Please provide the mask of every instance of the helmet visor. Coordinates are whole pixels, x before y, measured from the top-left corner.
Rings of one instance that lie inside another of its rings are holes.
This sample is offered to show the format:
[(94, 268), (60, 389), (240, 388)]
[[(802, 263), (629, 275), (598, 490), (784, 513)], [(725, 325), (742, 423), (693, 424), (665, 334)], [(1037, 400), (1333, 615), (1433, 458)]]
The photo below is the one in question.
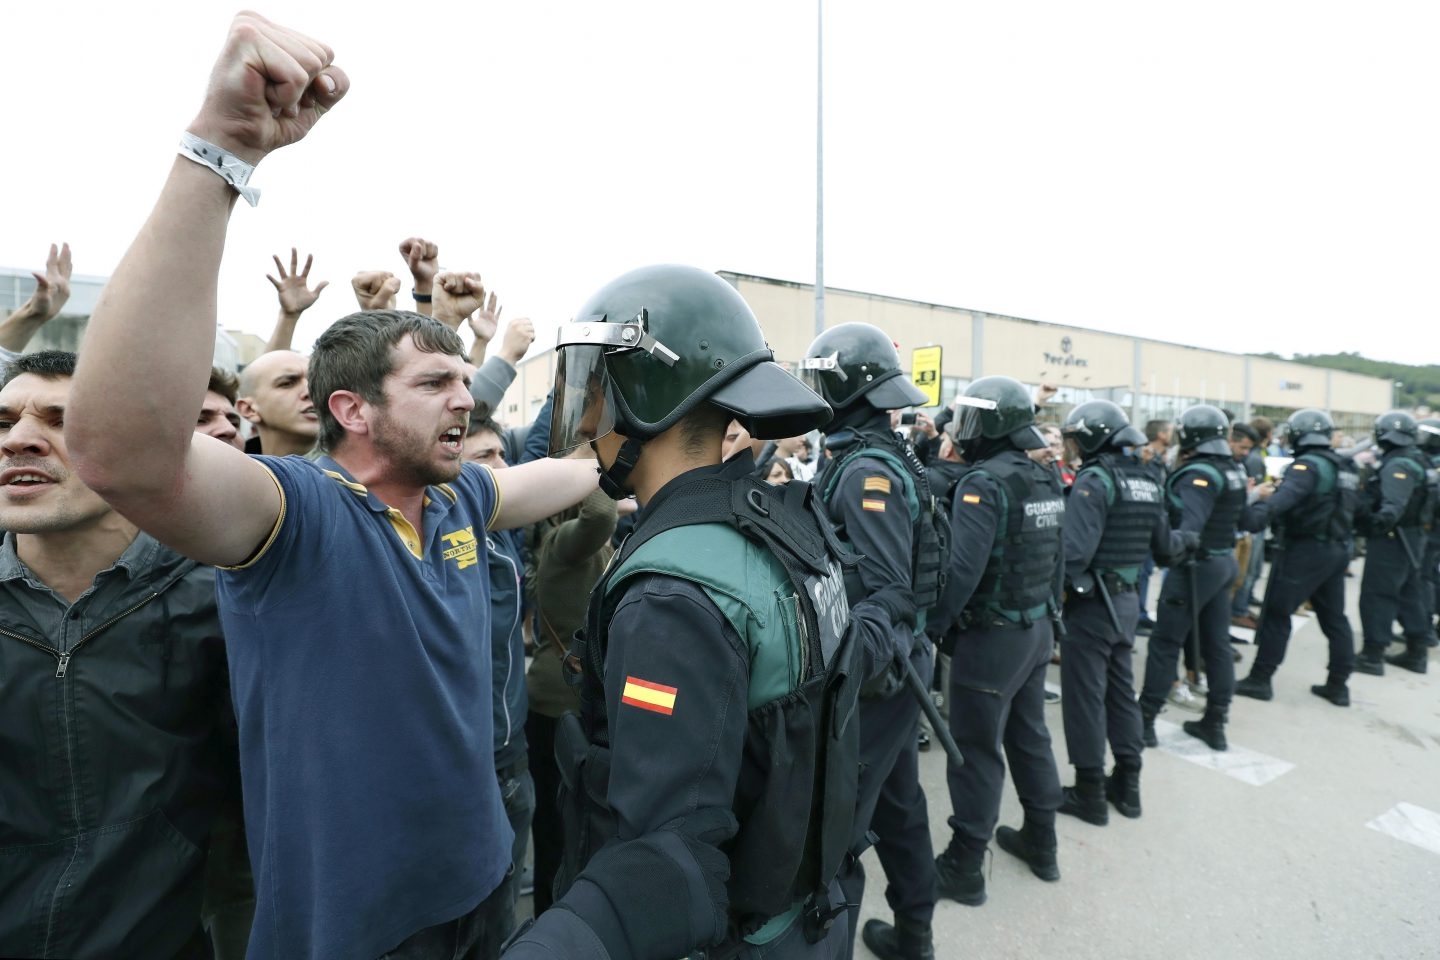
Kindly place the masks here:
[(557, 363), (549, 442), (549, 456), (563, 457), (579, 446), (609, 434), (614, 429), (615, 417), (603, 346), (596, 344), (563, 346), (557, 350)]
[(982, 418), (984, 412), (993, 412), (999, 408), (995, 400), (961, 395), (956, 399), (955, 414), (951, 422), (952, 438), (957, 442), (979, 438), (983, 433)]
[(837, 352), (825, 357), (805, 357), (798, 363), (798, 378), (814, 392), (823, 397), (829, 396), (824, 387), (825, 374), (829, 374), (838, 381), (843, 382), (848, 378), (839, 364)]

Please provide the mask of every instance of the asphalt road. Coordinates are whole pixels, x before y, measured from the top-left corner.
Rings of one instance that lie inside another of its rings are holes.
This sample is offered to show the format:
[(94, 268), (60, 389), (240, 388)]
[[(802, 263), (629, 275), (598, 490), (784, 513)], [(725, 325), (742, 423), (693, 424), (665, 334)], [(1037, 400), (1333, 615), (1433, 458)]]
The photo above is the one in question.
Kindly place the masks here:
[[(1338, 708), (1310, 694), (1309, 686), (1325, 680), (1326, 643), (1312, 617), (1296, 629), (1270, 703), (1236, 697), (1227, 731), (1233, 758), (1217, 754), (1171, 725), (1199, 715), (1171, 707), (1160, 717), (1161, 748), (1146, 751), (1142, 787), (1143, 817), (1132, 821), (1113, 813), (1104, 828), (1061, 815), (1058, 823), (1060, 882), (1046, 884), (992, 842), (987, 871), (988, 902), (977, 909), (942, 900), (934, 920), (938, 958), (1062, 958), (1066, 960), (1217, 957), (1239, 960), (1307, 958), (1440, 958), (1440, 651), (1431, 650), (1430, 673), (1421, 676), (1389, 666), (1385, 677), (1354, 676), (1351, 708)], [(921, 775), (931, 807), (932, 836), (938, 852), (950, 840), (943, 756), (937, 746), (921, 757)], [(867, 854), (867, 888), (862, 916), (889, 919), (882, 872), (873, 854)], [(1072, 783), (1058, 705), (1046, 708), (1062, 782)], [(1008, 782), (1000, 822), (1019, 827), (1023, 813)], [(1367, 825), (1403, 822), (1407, 813), (1417, 845)], [(1357, 601), (1361, 563), (1348, 589), (1352, 627), (1358, 632)], [(1244, 677), (1256, 648), (1245, 644), (1236, 675)], [(1137, 655), (1137, 673), (1143, 672), (1143, 637)], [(1059, 685), (1059, 668), (1052, 666), (1050, 681)]]

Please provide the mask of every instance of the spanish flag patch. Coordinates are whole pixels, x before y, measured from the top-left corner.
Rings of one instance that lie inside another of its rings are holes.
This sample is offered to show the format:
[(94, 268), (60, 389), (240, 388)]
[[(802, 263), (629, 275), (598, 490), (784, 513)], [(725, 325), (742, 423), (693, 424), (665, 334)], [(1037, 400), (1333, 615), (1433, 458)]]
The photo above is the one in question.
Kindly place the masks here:
[(1308, 470), (1307, 465), (1303, 464), (1297, 463), (1292, 465), (1292, 469), (1299, 471), (1303, 471)]
[(977, 504), (981, 502), (981, 497), (977, 494), (964, 494), (962, 497), (962, 502), (969, 504)]
[(678, 688), (640, 679), (633, 676), (627, 676), (621, 699), (621, 703), (669, 716), (673, 714)]
[(1208, 480), (1198, 477), (1193, 479), (1193, 485), (1203, 487), (1208, 487), (1209, 485)]
[(891, 493), (891, 481), (886, 477), (877, 475), (864, 478), (863, 483), (863, 492), (876, 492), (886, 494)]
[(886, 508), (885, 501), (877, 499), (865, 498), (862, 501), (862, 508), (867, 511), (880, 512), (885, 512)]

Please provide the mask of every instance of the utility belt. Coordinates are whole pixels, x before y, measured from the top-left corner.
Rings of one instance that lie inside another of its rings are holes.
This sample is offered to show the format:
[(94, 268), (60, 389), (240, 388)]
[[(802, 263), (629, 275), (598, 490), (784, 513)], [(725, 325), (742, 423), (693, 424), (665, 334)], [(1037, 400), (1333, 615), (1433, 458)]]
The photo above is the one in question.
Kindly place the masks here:
[(1012, 611), (994, 607), (967, 607), (962, 613), (960, 619), (962, 629), (969, 630), (994, 629), (1027, 629), (1037, 623), (1050, 618), (1050, 609), (1047, 604), (1042, 603), (1023, 611)]
[(1125, 570), (1092, 570), (1093, 574), (1104, 586), (1111, 597), (1138, 591), (1138, 583), (1139, 567), (1134, 568), (1126, 568), (1136, 580), (1127, 580), (1125, 576)]

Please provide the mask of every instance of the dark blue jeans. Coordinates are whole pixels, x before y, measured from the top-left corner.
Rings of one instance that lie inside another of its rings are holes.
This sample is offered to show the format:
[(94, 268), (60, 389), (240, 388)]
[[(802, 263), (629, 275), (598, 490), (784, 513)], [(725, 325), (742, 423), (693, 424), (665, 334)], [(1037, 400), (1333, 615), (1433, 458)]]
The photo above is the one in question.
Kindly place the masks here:
[(515, 927), (514, 913), (515, 889), (519, 878), (512, 870), (489, 896), (467, 914), (450, 921), (422, 929), (382, 956), (379, 960), (494, 960), (500, 956), (500, 949)]

